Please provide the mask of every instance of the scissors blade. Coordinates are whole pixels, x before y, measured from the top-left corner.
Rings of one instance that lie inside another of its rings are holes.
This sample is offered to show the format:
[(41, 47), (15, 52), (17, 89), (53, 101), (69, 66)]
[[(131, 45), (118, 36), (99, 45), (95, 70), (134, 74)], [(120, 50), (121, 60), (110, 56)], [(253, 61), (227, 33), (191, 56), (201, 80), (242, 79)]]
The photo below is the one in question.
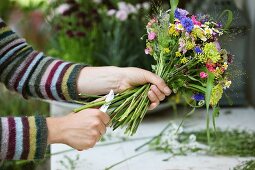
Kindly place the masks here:
[(110, 105), (112, 100), (114, 99), (114, 93), (112, 89), (109, 93), (110, 94), (107, 94), (105, 101), (108, 103), (106, 103), (100, 107), (100, 111), (105, 112), (105, 114)]

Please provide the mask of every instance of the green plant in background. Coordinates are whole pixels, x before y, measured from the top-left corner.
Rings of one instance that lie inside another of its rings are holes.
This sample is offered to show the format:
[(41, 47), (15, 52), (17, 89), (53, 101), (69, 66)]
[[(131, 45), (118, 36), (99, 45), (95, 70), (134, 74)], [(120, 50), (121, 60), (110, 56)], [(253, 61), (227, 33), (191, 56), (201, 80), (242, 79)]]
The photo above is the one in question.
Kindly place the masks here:
[(47, 103), (40, 101), (32, 99), (28, 100), (24, 100), (21, 96), (8, 91), (2, 86), (0, 86), (0, 90), (1, 96), (0, 100), (1, 116), (29, 116), (37, 114), (42, 114), (46, 116), (48, 115), (49, 111), (49, 107)]
[(254, 170), (255, 168), (255, 160), (248, 160), (250, 161), (245, 161), (233, 168), (233, 170)]
[(148, 2), (132, 2), (133, 4), (122, 1), (104, 1), (100, 2), (94, 1), (83, 1), (73, 0), (65, 1), (63, 0), (53, 3), (50, 7), (49, 11), (50, 15), (48, 18), (49, 23), (52, 27), (53, 32), (49, 49), (48, 54), (56, 57), (60, 57), (65, 60), (84, 63), (96, 66), (97, 65), (134, 66), (149, 68), (152, 61), (144, 53), (144, 42), (140, 38), (145, 32), (144, 26), (146, 13), (148, 13), (150, 6)]
[(96, 26), (99, 19), (97, 11), (97, 5), (90, 1), (62, 1), (53, 2), (49, 7), (48, 12), (52, 15), (48, 21), (52, 28), (52, 37), (50, 40), (48, 54), (68, 61), (79, 62), (89, 64), (95, 64), (96, 60), (91, 56), (93, 56), (93, 52), (96, 46), (97, 38), (97, 33), (99, 28)]
[(141, 67), (149, 69), (152, 59), (146, 56), (144, 52), (145, 45), (144, 47), (145, 40), (140, 39), (145, 33), (144, 25), (146, 21), (146, 17), (145, 17), (148, 13), (150, 8), (150, 4), (145, 2), (141, 4), (132, 5), (131, 3), (127, 3), (123, 1), (117, 2), (116, 8), (110, 9), (105, 8), (101, 13), (102, 17), (103, 16), (100, 24), (103, 30), (99, 35), (101, 41), (98, 45), (99, 49), (95, 51), (95, 56), (101, 61), (100, 65), (130, 66), (134, 66)]
[(10, 0), (1, 0), (0, 3), (0, 17), (4, 19), (8, 18), (9, 14), (10, 14), (11, 10), (15, 5), (15, 2), (14, 2)]

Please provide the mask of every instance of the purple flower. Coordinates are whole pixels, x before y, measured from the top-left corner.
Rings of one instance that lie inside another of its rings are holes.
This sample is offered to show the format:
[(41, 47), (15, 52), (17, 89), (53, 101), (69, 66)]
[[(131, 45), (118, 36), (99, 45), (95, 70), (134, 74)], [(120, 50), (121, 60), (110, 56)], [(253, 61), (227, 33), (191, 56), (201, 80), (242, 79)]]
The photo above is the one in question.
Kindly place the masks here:
[(181, 19), (181, 23), (186, 30), (186, 31), (190, 33), (193, 29), (194, 27), (194, 25), (191, 19), (186, 17)]
[(196, 46), (194, 49), (197, 54), (203, 53), (202, 49), (200, 47)]
[(189, 14), (188, 11), (178, 8), (175, 10), (175, 15), (174, 13), (175, 17), (176, 18), (180, 20), (185, 17)]
[(205, 100), (205, 96), (203, 94), (199, 93), (195, 94), (192, 96), (192, 98), (193, 100), (198, 101)]

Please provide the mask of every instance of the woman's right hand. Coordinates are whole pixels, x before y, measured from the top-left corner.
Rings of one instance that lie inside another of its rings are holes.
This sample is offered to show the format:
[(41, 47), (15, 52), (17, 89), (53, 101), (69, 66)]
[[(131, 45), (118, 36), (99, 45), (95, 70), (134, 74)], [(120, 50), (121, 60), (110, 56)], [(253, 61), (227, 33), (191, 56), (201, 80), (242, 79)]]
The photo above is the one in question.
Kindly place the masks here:
[(79, 151), (91, 148), (95, 145), (97, 141), (99, 141), (101, 137), (106, 131), (106, 127), (110, 120), (110, 118), (107, 114), (102, 112), (98, 109), (87, 109), (81, 111), (77, 113), (71, 113), (63, 117), (55, 117), (57, 118), (50, 117), (46, 119), (48, 128), (48, 144), (59, 143), (67, 144), (75, 149), (79, 150)]

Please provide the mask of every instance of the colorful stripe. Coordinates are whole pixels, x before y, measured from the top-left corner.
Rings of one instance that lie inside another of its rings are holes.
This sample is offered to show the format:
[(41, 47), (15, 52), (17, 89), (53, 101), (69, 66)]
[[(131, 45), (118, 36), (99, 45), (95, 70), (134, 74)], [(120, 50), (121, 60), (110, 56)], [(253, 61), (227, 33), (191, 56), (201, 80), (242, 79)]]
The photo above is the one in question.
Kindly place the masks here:
[(55, 99), (60, 100), (64, 100), (58, 95), (57, 88), (57, 83), (62, 71), (63, 71), (65, 67), (70, 63), (67, 62), (65, 62), (61, 64), (56, 71), (52, 79), (52, 81), (50, 87), (51, 92)]
[(9, 137), (9, 131), (8, 118), (1, 118), (2, 126), (2, 134), (1, 149), (1, 154), (0, 152), (1, 159), (5, 159), (7, 154), (8, 149)]
[(1, 145), (0, 154), (0, 159), (16, 160), (23, 159), (42, 159), (45, 153), (47, 145), (47, 138), (48, 132), (47, 128), (46, 119), (41, 116), (37, 116), (33, 117), (6, 117), (0, 118)]
[(29, 140), (30, 142), (29, 130), (30, 128), (29, 123), (27, 117), (22, 117), (23, 131), (23, 150), (21, 155), (21, 159), (27, 159), (30, 148), (30, 144)]
[(13, 158), (14, 160), (18, 160), (22, 157), (21, 156), (23, 149), (23, 129), (22, 118), (18, 117), (15, 117), (14, 119), (16, 123), (16, 140), (15, 153)]
[(25, 86), (25, 82), (26, 82), (28, 78), (31, 73), (32, 70), (41, 58), (42, 58), (43, 54), (44, 53), (39, 53), (29, 65), (27, 69), (26, 70), (26, 71), (22, 77), (18, 85), (17, 91), (22, 94), (24, 86)]
[(30, 160), (34, 158), (36, 146), (36, 130), (37, 132), (35, 121), (35, 117), (29, 117), (28, 119), (30, 127), (29, 130), (29, 134), (30, 142), (29, 140), (30, 144), (29, 143), (30, 147), (30, 151), (29, 149), (28, 159)]

